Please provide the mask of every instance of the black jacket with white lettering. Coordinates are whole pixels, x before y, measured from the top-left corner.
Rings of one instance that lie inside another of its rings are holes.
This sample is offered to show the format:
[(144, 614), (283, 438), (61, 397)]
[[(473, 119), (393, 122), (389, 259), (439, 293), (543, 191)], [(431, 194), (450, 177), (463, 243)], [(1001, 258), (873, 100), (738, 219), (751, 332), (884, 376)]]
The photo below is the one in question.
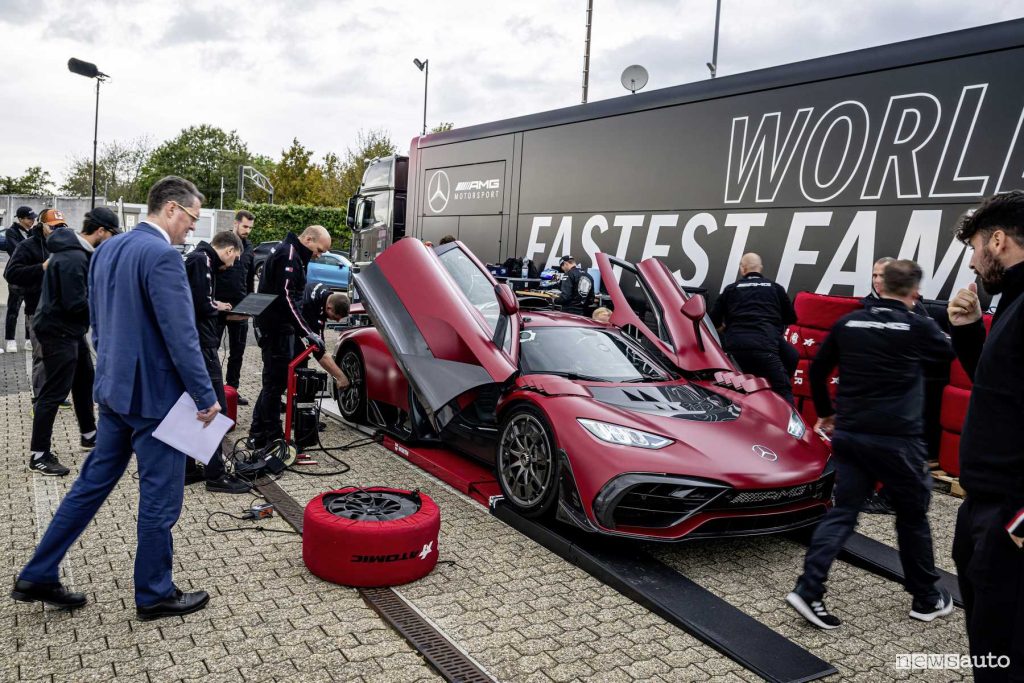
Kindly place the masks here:
[[(901, 301), (880, 299), (864, 309), (848, 314), (835, 324), (810, 367), (809, 378), (816, 412), (821, 418), (836, 414), (836, 429), (876, 435), (919, 436), (923, 434), (923, 365), (932, 362), (949, 362), (955, 357), (950, 342), (932, 318), (914, 314)], [(827, 388), (830, 373), (838, 365), (839, 371), (838, 391), (834, 410)]]
[(710, 316), (716, 328), (725, 323), (724, 346), (726, 351), (745, 350), (776, 350), (785, 327), (796, 322), (796, 315), (792, 304), (784, 288), (757, 272), (752, 272), (726, 287), (714, 304)]
[[(954, 345), (961, 364), (974, 382), (960, 440), (960, 482), (969, 495), (1003, 499), (1024, 507), (1024, 295), (1024, 262), (1006, 270), (1002, 296), (987, 336), (982, 322), (951, 328)], [(1018, 535), (1024, 535), (1024, 516), (1018, 520)]]
[(193, 251), (185, 259), (185, 267), (191, 291), (200, 346), (202, 348), (216, 348), (220, 345), (221, 327), (220, 311), (216, 304), (217, 298), (215, 275), (224, 264), (214, 248), (207, 242), (201, 241)]
[(312, 256), (311, 250), (304, 245), (294, 233), (288, 232), (284, 240), (272, 249), (264, 264), (263, 272), (259, 286), (259, 293), (278, 295), (277, 297), (256, 320), (256, 325), (261, 334), (266, 336), (295, 335), (305, 338), (313, 332), (300, 313), (306, 282), (306, 267)]

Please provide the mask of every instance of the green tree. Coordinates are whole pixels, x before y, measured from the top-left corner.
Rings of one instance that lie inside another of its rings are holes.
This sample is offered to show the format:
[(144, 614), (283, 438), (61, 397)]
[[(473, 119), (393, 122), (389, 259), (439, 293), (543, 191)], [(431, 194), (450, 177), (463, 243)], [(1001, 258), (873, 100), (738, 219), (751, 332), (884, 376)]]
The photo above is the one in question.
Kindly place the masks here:
[(441, 122), (436, 126), (430, 129), (429, 134), (445, 132), (452, 130), (455, 125), (451, 122)]
[(0, 194), (49, 195), (54, 194), (53, 182), (48, 171), (43, 171), (41, 167), (28, 167), (21, 177), (5, 176), (0, 176)]
[[(97, 193), (112, 200), (123, 198), (125, 202), (140, 203), (145, 201), (149, 186), (143, 185), (141, 177), (142, 171), (154, 149), (150, 138), (142, 137), (125, 142), (115, 141), (104, 144), (97, 159)], [(65, 174), (66, 180), (59, 190), (63, 193), (75, 196), (90, 196), (92, 187), (92, 156), (73, 157)]]
[(357, 193), (361, 182), (366, 163), (372, 159), (391, 155), (396, 153), (397, 149), (388, 132), (382, 129), (372, 129), (368, 131), (360, 130), (357, 136), (357, 145), (355, 149), (348, 148), (345, 159), (340, 168), (340, 195), (343, 201)]
[(142, 186), (148, 188), (159, 179), (168, 175), (177, 175), (192, 181), (206, 197), (205, 205), (215, 207), (220, 204), (221, 178), (225, 181), (224, 206), (233, 206), (238, 199), (238, 172), (241, 165), (254, 165), (254, 161), (267, 161), (265, 157), (257, 157), (251, 154), (246, 145), (239, 137), (236, 131), (227, 132), (217, 127), (204, 124), (185, 128), (174, 138), (165, 142), (156, 148), (143, 167), (141, 177)]
[(323, 183), (323, 173), (317, 164), (312, 161), (313, 152), (302, 145), (297, 138), (293, 138), (292, 146), (282, 152), (281, 160), (277, 163), (270, 177), (275, 190), (275, 202), (281, 204), (310, 205), (321, 205), (318, 199)]

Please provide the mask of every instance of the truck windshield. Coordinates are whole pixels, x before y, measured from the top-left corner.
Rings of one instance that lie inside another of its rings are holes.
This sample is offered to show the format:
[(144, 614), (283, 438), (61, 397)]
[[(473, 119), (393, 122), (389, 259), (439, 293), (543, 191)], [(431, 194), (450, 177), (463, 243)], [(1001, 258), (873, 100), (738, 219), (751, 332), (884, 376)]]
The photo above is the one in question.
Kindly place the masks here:
[(540, 327), (523, 330), (520, 336), (520, 355), (523, 374), (537, 373), (562, 375), (577, 379), (610, 382), (645, 382), (670, 380), (671, 376), (646, 354), (616, 330), (579, 327)]

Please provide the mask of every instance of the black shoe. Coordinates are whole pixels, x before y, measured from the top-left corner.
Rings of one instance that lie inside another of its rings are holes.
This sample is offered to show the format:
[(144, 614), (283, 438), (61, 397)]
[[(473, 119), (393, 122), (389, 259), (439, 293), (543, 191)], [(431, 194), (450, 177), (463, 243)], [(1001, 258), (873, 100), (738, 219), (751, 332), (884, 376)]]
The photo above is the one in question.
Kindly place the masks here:
[(63, 609), (72, 609), (84, 606), (87, 601), (85, 594), (68, 591), (61, 583), (36, 583), (19, 579), (15, 583), (14, 588), (11, 593), (11, 599), (22, 602), (40, 602)]
[(186, 469), (185, 478), (184, 482), (186, 486), (205, 481), (205, 474), (198, 466), (193, 469)]
[(322, 432), (325, 431), (327, 426), (324, 422), (318, 422), (318, 431)]
[(954, 605), (952, 597), (948, 590), (940, 587), (938, 589), (940, 594), (939, 599), (924, 601), (915, 598), (913, 602), (910, 617), (925, 622), (930, 622), (937, 618), (947, 616), (953, 611)]
[(841, 625), (841, 621), (836, 617), (830, 614), (821, 599), (813, 600), (808, 599), (801, 594), (797, 588), (786, 596), (786, 602), (810, 623), (822, 629), (835, 629)]
[(249, 436), (244, 440), (243, 444), (245, 449), (253, 452), (264, 449), (267, 444), (267, 440), (259, 437)]
[(93, 436), (86, 438), (85, 436), (81, 436), (80, 440), (80, 444), (81, 448), (87, 450), (91, 450), (95, 448), (96, 444), (96, 434), (93, 434)]
[(28, 466), (31, 471), (38, 472), (47, 476), (65, 476), (70, 472), (69, 468), (63, 466), (52, 452), (47, 451), (42, 457), (38, 458), (31, 457)]
[(862, 506), (862, 511), (868, 514), (882, 514), (895, 515), (896, 513), (894, 509), (886, 498), (874, 492), (867, 498)]
[(177, 589), (175, 595), (152, 605), (144, 607), (137, 606), (137, 617), (144, 622), (164, 617), (186, 615), (197, 611), (205, 607), (209, 600), (209, 594), (204, 591), (185, 593)]
[(236, 476), (225, 474), (219, 478), (206, 481), (206, 490), (212, 492), (234, 494), (242, 494), (249, 493), (252, 489), (252, 484)]
[(247, 406), (250, 404), (249, 400), (238, 394), (237, 399), (237, 405), (242, 406)]
[(73, 404), (70, 400), (66, 399), (62, 401), (61, 401), (59, 405), (60, 408), (71, 408)]

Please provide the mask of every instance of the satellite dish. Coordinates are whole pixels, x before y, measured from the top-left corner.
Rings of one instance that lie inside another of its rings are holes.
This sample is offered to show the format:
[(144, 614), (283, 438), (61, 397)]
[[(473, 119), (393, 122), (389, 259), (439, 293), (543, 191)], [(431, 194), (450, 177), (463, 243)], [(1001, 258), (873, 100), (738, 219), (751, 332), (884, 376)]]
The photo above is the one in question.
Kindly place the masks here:
[(647, 71), (643, 66), (637, 65), (631, 65), (624, 70), (621, 76), (621, 82), (624, 88), (631, 91), (634, 94), (648, 83), (649, 76)]

